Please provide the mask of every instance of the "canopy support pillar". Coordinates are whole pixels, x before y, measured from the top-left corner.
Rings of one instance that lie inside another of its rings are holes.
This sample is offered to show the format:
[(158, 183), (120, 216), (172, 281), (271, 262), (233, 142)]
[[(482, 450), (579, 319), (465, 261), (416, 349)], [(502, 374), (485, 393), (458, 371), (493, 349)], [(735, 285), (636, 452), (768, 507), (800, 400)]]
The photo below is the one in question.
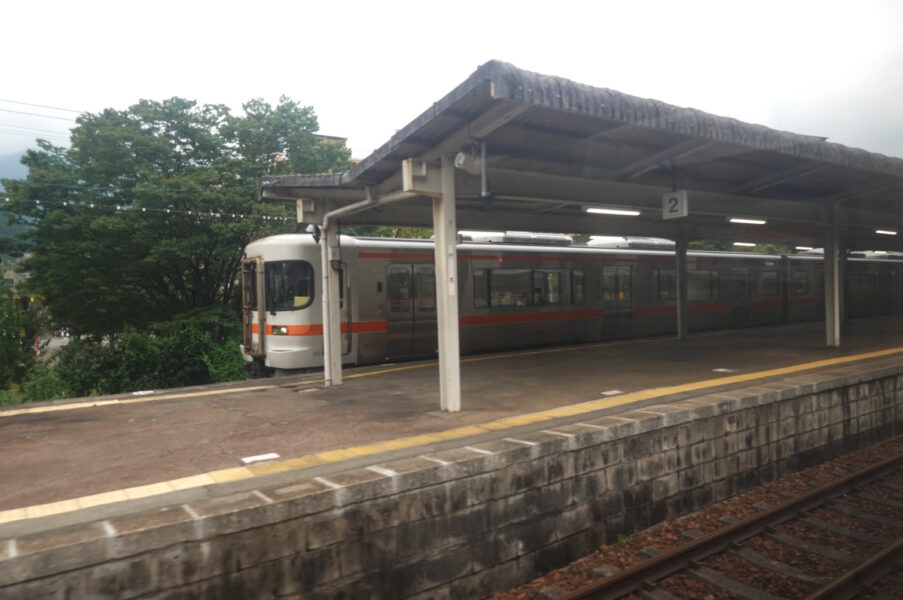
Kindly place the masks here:
[[(341, 263), (339, 255), (338, 220), (325, 220), (321, 233), (321, 283), (323, 330), (324, 383), (327, 387), (342, 385), (341, 334), (341, 325), (339, 289), (339, 275), (338, 271)], [(334, 270), (333, 264), (337, 265)]]
[(688, 244), (686, 238), (680, 234), (675, 242), (675, 249), (677, 280), (677, 335), (679, 340), (684, 340), (688, 339), (688, 289), (687, 266), (687, 254)]
[(440, 409), (449, 412), (457, 412), (461, 411), (460, 388), (459, 315), (458, 299), (456, 202), (454, 161), (452, 157), (443, 155), (441, 159), (441, 174), (440, 178), (441, 194), (433, 198), (433, 223), (435, 246), (434, 254), (437, 301), (437, 318), (440, 385)]
[(826, 343), (829, 348), (840, 347), (841, 335), (841, 261), (839, 248), (838, 215), (835, 207), (832, 218), (825, 235), (824, 254), (824, 281), (825, 303)]

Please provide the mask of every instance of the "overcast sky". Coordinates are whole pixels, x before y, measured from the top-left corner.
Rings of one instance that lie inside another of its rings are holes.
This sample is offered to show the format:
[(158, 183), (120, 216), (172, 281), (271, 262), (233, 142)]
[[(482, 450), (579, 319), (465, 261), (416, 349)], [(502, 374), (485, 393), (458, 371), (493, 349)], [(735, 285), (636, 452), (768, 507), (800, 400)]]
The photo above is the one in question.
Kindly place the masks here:
[(96, 113), (106, 107), (123, 109), (143, 98), (160, 100), (176, 95), (206, 103), (225, 103), (238, 112), (243, 101), (256, 97), (275, 103), (282, 94), (316, 109), (321, 133), (346, 137), (354, 157), (362, 159), (490, 59), (501, 59), (522, 68), (798, 133), (825, 136), (832, 141), (903, 158), (903, 2), (895, 0), (803, 1), (798, 0), (615, 2), (450, 1), (365, 2), (186, 0), (143, 3), (80, 0), (7, 1), (0, 7), (2, 67), (0, 85), (0, 157), (21, 154), (38, 135), (63, 144), (76, 113), (50, 110), (22, 102)]

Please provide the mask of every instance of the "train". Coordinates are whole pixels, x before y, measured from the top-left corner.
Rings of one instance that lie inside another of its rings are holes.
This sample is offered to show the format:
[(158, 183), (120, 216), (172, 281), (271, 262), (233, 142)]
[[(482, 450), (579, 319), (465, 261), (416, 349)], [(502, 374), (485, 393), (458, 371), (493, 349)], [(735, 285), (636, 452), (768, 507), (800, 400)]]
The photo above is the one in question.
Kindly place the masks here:
[[(633, 241), (621, 237), (622, 243), (572, 244), (568, 236), (501, 234), (491, 236), (459, 235), (458, 258), (459, 340), (462, 355), (531, 347), (597, 342), (606, 339), (666, 335), (676, 333), (677, 277), (673, 245), (660, 240)], [(436, 301), (433, 241), (369, 238), (341, 235), (339, 273), (342, 363), (363, 365), (436, 356), (437, 349)], [(293, 370), (323, 366), (320, 244), (310, 233), (273, 235), (247, 245), (242, 266), (243, 350), (244, 359), (261, 370)], [(689, 332), (824, 320), (823, 256), (810, 253), (779, 255), (742, 252), (688, 251), (688, 326)], [(903, 257), (866, 253), (848, 257), (843, 275), (845, 315), (850, 318), (903, 312)]]

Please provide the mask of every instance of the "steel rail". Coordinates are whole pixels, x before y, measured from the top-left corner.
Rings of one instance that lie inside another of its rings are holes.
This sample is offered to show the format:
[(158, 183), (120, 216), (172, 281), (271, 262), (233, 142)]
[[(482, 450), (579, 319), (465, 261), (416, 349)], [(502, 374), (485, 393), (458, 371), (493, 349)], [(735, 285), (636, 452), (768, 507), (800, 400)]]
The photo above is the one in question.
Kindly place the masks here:
[(848, 571), (843, 575), (829, 584), (807, 596), (805, 600), (845, 600), (854, 598), (862, 592), (862, 588), (877, 581), (895, 567), (903, 554), (903, 539), (900, 539), (866, 561)]
[(560, 596), (558, 600), (614, 600), (639, 589), (649, 582), (662, 579), (712, 555), (725, 550), (732, 545), (759, 534), (767, 529), (815, 508), (834, 498), (897, 469), (903, 461), (902, 453), (805, 493), (777, 506), (731, 524), (724, 528), (674, 549), (662, 553), (629, 568)]

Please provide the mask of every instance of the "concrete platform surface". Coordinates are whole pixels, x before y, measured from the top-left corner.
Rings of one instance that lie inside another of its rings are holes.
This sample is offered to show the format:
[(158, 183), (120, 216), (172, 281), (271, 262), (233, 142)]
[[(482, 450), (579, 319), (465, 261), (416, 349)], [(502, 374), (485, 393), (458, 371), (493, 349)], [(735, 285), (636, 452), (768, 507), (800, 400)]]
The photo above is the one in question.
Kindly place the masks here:
[[(439, 411), (437, 366), (434, 361), (347, 369), (343, 386), (323, 389), (318, 373), (220, 385), (10, 407), (0, 410), (0, 526), (129, 499), (149, 498), (169, 491), (196, 488), (213, 495), (217, 484), (305, 467), (341, 469), (356, 456), (384, 450), (400, 450), (485, 434), (490, 430), (523, 427), (571, 414), (605, 414), (607, 409), (622, 411), (632, 403), (657, 403), (696, 391), (750, 385), (754, 381), (863, 360), (903, 361), (903, 317), (850, 321), (842, 349), (825, 349), (823, 324), (818, 323), (695, 334), (690, 340), (660, 339), (629, 340), (462, 358), (462, 412), (453, 416)], [(279, 458), (246, 468), (245, 458), (276, 453)], [(513, 417), (554, 409), (559, 410), (533, 420)], [(410, 442), (393, 444), (402, 437)]]

